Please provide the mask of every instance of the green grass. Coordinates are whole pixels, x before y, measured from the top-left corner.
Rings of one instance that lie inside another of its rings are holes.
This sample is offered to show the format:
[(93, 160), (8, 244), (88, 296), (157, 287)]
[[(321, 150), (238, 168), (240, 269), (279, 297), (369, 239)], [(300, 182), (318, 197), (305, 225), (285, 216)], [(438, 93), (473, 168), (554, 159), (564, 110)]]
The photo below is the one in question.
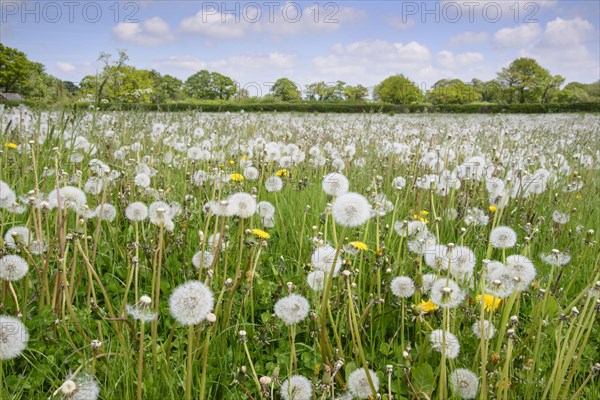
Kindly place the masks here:
[[(82, 188), (94, 173), (89, 161), (98, 158), (120, 174), (97, 195), (86, 194), (90, 210), (104, 201), (115, 206), (118, 214), (113, 222), (82, 218), (73, 211), (27, 207), (19, 214), (0, 209), (1, 236), (12, 226), (28, 226), (33, 238), (45, 240), (49, 250), (35, 256), (24, 246), (9, 248), (0, 242), (0, 254), (18, 253), (29, 261), (29, 274), (12, 284), (30, 336), (27, 348), (18, 358), (2, 361), (2, 399), (46, 399), (59, 389), (70, 372), (93, 375), (100, 385), (100, 399), (136, 399), (139, 383), (140, 323), (123, 312), (126, 303), (134, 304), (134, 257), (139, 261), (139, 295), (149, 295), (159, 319), (144, 324), (142, 391), (144, 399), (199, 397), (210, 399), (257, 399), (268, 393), (280, 398), (280, 383), (295, 373), (311, 379), (315, 400), (341, 397), (351, 372), (366, 365), (379, 376), (379, 392), (384, 399), (444, 398), (459, 398), (448, 378), (457, 367), (471, 369), (480, 379), (476, 398), (541, 399), (599, 398), (598, 378), (589, 374), (598, 361), (599, 340), (597, 300), (587, 294), (600, 278), (599, 240), (600, 202), (599, 148), (600, 121), (597, 115), (512, 116), (469, 116), (309, 115), (106, 112), (45, 113), (8, 109), (3, 113), (0, 176), (26, 203), (67, 184)], [(419, 288), (423, 273), (434, 273), (393, 229), (394, 221), (413, 220), (415, 213), (428, 220), (428, 229), (440, 243), (469, 246), (477, 259), (472, 282), (461, 284), (467, 295), (459, 307), (420, 315), (414, 307), (430, 296)], [(438, 151), (450, 171), (473, 155), (482, 155), (504, 181), (510, 168), (530, 175), (543, 166), (554, 173), (544, 192), (536, 195), (517, 195), (495, 213), (491, 211), (485, 180), (465, 180), (446, 196), (412, 186), (418, 177), (435, 173), (420, 162), (428, 151)], [(351, 190), (370, 198), (384, 193), (394, 206), (391, 211), (350, 230), (335, 224), (326, 204), (334, 201), (321, 190), (322, 176), (335, 170), (330, 153), (324, 166), (314, 167), (309, 150), (314, 145), (322, 151), (328, 142), (343, 161)], [(474, 298), (482, 292), (482, 259), (500, 260), (513, 253), (531, 258), (538, 274), (526, 291), (502, 302), (498, 311), (483, 313), (498, 329), (495, 338), (481, 342), (470, 328), (482, 316), (483, 307)], [(188, 331), (170, 315), (168, 300), (175, 287), (194, 278), (206, 283), (214, 293), (216, 322), (195, 325), (189, 370)], [(349, 276), (334, 278), (327, 299), (306, 284), (314, 242), (321, 240), (343, 249), (351, 240), (367, 243), (369, 250), (355, 254), (339, 252)], [(218, 217), (202, 209), (209, 200), (222, 200), (241, 190), (275, 205), (274, 228), (263, 228), (261, 218)], [(282, 168), (256, 149), (257, 138), (300, 146), (307, 160), (287, 168), (282, 192), (268, 193), (263, 181)], [(172, 233), (145, 220), (136, 227), (123, 213), (130, 202), (140, 201), (148, 205), (157, 200), (181, 204)], [(295, 341), (290, 340), (289, 328), (273, 312), (274, 303), (292, 291), (309, 299), (310, 315), (295, 327)], [(243, 158), (262, 172), (258, 181), (192, 184), (195, 171), (244, 174)], [(206, 246), (207, 237), (221, 231), (229, 243), (225, 251), (216, 253), (212, 271), (194, 269), (191, 256)], [(441, 364), (443, 355), (431, 348), (429, 333), (444, 326), (460, 339), (460, 356)], [(518, 235), (517, 246), (503, 252), (489, 247), (489, 231), (500, 224), (512, 227)], [(417, 292), (403, 301), (393, 296), (389, 282), (401, 274), (415, 279)], [(187, 147), (212, 141), (212, 161), (191, 161), (186, 157)], [(143, 162), (156, 171), (148, 191), (135, 185), (136, 166)], [(551, 267), (539, 258), (555, 249), (571, 254), (571, 260), (565, 267)], [(17, 308), (6, 283), (2, 284), (0, 313), (17, 316)], [(483, 227), (464, 224), (466, 210), (475, 206), (490, 219)], [(518, 315), (514, 340), (506, 336), (501, 321)], [(73, 146), (75, 135), (84, 136), (94, 148), (77, 151)], [(386, 151), (394, 142), (411, 146), (406, 155)], [(261, 227), (271, 235), (265, 242), (244, 230)], [(554, 210), (570, 215), (570, 221), (562, 226), (552, 221)], [(404, 176), (408, 183), (401, 191), (391, 187), (394, 176)], [(271, 386), (259, 389), (251, 368), (258, 377), (271, 376)], [(482, 390), (482, 353), (486, 361), (486, 390)], [(582, 182), (582, 189), (565, 193), (564, 188), (574, 182)], [(168, 127), (162, 134), (152, 134), (156, 122)], [(459, 212), (456, 220), (446, 217), (451, 207)], [(570, 166), (569, 172), (558, 172), (564, 159)], [(193, 135), (198, 126), (205, 130), (202, 139)], [(247, 353), (238, 331), (246, 331)], [(82, 162), (70, 162), (74, 153), (81, 153)], [(356, 148), (352, 159), (345, 149), (349, 144)], [(103, 342), (97, 350), (91, 347), (92, 339)], [(186, 392), (186, 377), (191, 376), (191, 392)], [(127, 153), (121, 160), (114, 155), (120, 149)], [(18, 144), (20, 149), (4, 147), (6, 142)], [(130, 149), (138, 141), (140, 150)]]

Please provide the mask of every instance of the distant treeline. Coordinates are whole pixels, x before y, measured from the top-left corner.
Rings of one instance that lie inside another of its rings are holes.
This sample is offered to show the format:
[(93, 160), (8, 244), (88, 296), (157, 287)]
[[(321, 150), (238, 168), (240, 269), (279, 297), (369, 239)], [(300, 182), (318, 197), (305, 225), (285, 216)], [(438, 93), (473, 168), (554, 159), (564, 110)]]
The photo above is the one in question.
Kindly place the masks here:
[(370, 89), (360, 84), (350, 85), (343, 81), (310, 83), (302, 88), (290, 79), (283, 77), (272, 82), (240, 84), (230, 77), (205, 70), (198, 71), (183, 81), (170, 75), (163, 75), (155, 70), (138, 69), (126, 63), (129, 59), (125, 51), (120, 49), (117, 60), (107, 53), (101, 53), (99, 59), (104, 65), (99, 74), (86, 76), (78, 83), (62, 81), (46, 73), (43, 64), (30, 61), (22, 51), (0, 45), (0, 91), (19, 94), (32, 103), (58, 106), (73, 105), (123, 109), (139, 108), (152, 109), (177, 109), (231, 110), (297, 111), (366, 112), (371, 109), (387, 112), (410, 112), (414, 110), (460, 112), (525, 112), (585, 111), (589, 108), (596, 109), (600, 101), (600, 80), (590, 84), (572, 82), (565, 85), (565, 78), (551, 73), (531, 58), (519, 58), (501, 70), (493, 80), (483, 81), (475, 78), (468, 82), (457, 79), (442, 79), (427, 88), (414, 82), (402, 74), (392, 75)]

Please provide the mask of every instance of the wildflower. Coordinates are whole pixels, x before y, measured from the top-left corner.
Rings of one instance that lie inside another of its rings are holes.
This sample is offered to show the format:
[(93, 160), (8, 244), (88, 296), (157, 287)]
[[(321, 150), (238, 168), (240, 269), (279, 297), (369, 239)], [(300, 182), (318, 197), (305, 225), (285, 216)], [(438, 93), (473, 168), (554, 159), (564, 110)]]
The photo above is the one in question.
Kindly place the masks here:
[(448, 250), (447, 246), (439, 244), (433, 244), (435, 245), (428, 246), (425, 250), (424, 257), (425, 255), (425, 263), (430, 267), (436, 270), (446, 270), (448, 267), (448, 262), (446, 257)]
[(276, 171), (275, 174), (278, 177), (286, 177), (288, 176), (288, 172), (287, 169), (280, 169)]
[(98, 382), (92, 375), (86, 374), (80, 374), (75, 376), (72, 375), (68, 377), (62, 385), (60, 389), (64, 399), (73, 400), (96, 400), (99, 394), (100, 390)]
[(274, 216), (276, 210), (275, 208), (270, 202), (266, 201), (261, 201), (257, 203), (257, 212), (261, 217), (265, 218), (269, 218)]
[(86, 195), (82, 190), (76, 187), (70, 186), (64, 186), (49, 193), (48, 198), (49, 207), (54, 208), (58, 207), (59, 201), (61, 208), (68, 208), (76, 211), (82, 209), (82, 206), (87, 203)]
[(408, 222), (402, 221), (396, 221), (394, 224), (394, 229), (399, 236), (403, 237), (407, 237), (422, 236), (428, 232), (427, 226), (426, 226), (425, 222), (416, 220), (418, 221), (412, 221)]
[(478, 390), (479, 384), (477, 375), (469, 370), (460, 368), (453, 371), (450, 376), (450, 380), (454, 391), (463, 399), (472, 399), (476, 398)]
[(400, 276), (393, 279), (390, 285), (391, 290), (394, 295), (400, 298), (406, 298), (410, 297), (414, 294), (415, 290), (415, 285), (413, 279), (409, 277), (405, 276)]
[(316, 270), (320, 270), (327, 274), (329, 273), (333, 264), (335, 259), (335, 265), (333, 275), (335, 278), (338, 274), (342, 264), (341, 256), (338, 254), (336, 259), (336, 249), (327, 243), (326, 245), (318, 247), (314, 250), (311, 256), (311, 260), (312, 264)]
[(281, 397), (285, 400), (310, 400), (312, 397), (312, 387), (311, 383), (308, 379), (303, 376), (299, 375), (292, 375), (289, 379), (284, 381), (281, 386)]
[(399, 190), (403, 189), (406, 185), (406, 180), (404, 177), (398, 176), (399, 177), (395, 177), (392, 182), (392, 187), (397, 190)]
[(133, 305), (127, 303), (126, 308), (127, 312), (133, 319), (138, 320), (142, 320), (148, 322), (156, 319), (158, 314), (150, 309), (151, 300), (149, 296), (143, 295), (137, 303)]
[(149, 186), (151, 182), (150, 176), (144, 173), (140, 173), (135, 176), (134, 180), (134, 184), (139, 187), (145, 188), (149, 187)]
[(0, 279), (7, 281), (14, 281), (22, 279), (27, 273), (29, 268), (27, 261), (21, 257), (17, 255), (4, 255), (0, 260)]
[(5, 147), (6, 147), (10, 149), (17, 149), (18, 147), (18, 145), (12, 142), (7, 142), (5, 143)]
[(29, 229), (25, 226), (16, 226), (7, 230), (4, 237), (6, 247), (11, 248), (16, 248), (17, 246), (16, 240), (18, 236), (25, 247), (29, 247), (30, 237), (30, 233)]
[(208, 268), (213, 265), (214, 258), (213, 254), (211, 252), (207, 251), (197, 251), (192, 258), (192, 263), (195, 268), (198, 269), (201, 267), (204, 268)]
[(125, 211), (126, 217), (131, 221), (141, 221), (145, 220), (148, 216), (148, 208), (144, 203), (140, 202), (133, 202), (128, 205)]
[(15, 192), (11, 189), (9, 185), (2, 181), (0, 181), (0, 208), (6, 208), (12, 206), (16, 201), (16, 196)]
[(232, 195), (228, 198), (228, 210), (230, 214), (235, 215), (241, 218), (249, 218), (255, 213), (256, 209), (256, 201), (252, 195), (243, 192), (239, 192)]
[(557, 250), (552, 250), (551, 254), (541, 254), (540, 259), (546, 263), (552, 266), (563, 266), (569, 263), (571, 256), (565, 252), (561, 252)]
[(490, 236), (490, 242), (494, 248), (501, 249), (505, 249), (514, 247), (516, 243), (517, 239), (517, 235), (515, 231), (511, 228), (507, 226), (498, 226), (491, 231)]
[(235, 161), (233, 160), (229, 160), (229, 164), (231, 165), (235, 165)]
[(252, 228), (252, 233), (258, 237), (265, 240), (270, 238), (270, 234), (260, 229), (254, 228), (253, 230)]
[(479, 338), (483, 337), (488, 340), (492, 339), (494, 337), (496, 330), (493, 324), (489, 320), (484, 320), (482, 325), (478, 320), (472, 326), (472, 330), (475, 335)]
[(498, 298), (505, 298), (511, 295), (515, 289), (514, 273), (505, 267), (501, 267), (494, 270), (488, 274), (487, 278), (491, 285), (486, 289), (489, 293)]
[(307, 280), (307, 284), (311, 287), (311, 289), (317, 292), (319, 292), (323, 290), (325, 281), (326, 273), (322, 271), (318, 270), (314, 271), (313, 271), (308, 274), (306, 280)]
[[(373, 395), (366, 372), (364, 368), (358, 368), (349, 375), (347, 379), (347, 384), (349, 392), (356, 397), (362, 399), (366, 399)], [(369, 374), (374, 387), (375, 391), (379, 391), (379, 379), (375, 372), (369, 369)]]
[[(499, 308), (502, 301), (501, 299), (494, 296), (495, 295), (488, 294), (483, 295), (483, 300), (485, 311), (490, 311), (493, 309), (495, 311)], [(476, 296), (476, 301), (478, 302), (482, 302), (482, 298), (481, 294)]]
[(476, 257), (472, 250), (465, 246), (455, 246), (447, 250), (446, 257), (451, 275), (462, 281), (471, 279), (476, 262)]
[(0, 360), (7, 360), (18, 357), (26, 347), (29, 337), (28, 331), (24, 324), (19, 319), (6, 315), (0, 315)]
[(265, 189), (269, 192), (278, 192), (282, 190), (283, 186), (283, 182), (280, 177), (274, 176), (270, 176), (265, 182)]
[(242, 182), (244, 180), (244, 176), (241, 174), (237, 173), (233, 173), (230, 175), (230, 179), (235, 182)]
[(563, 225), (569, 222), (570, 218), (570, 216), (566, 214), (564, 214), (556, 210), (555, 210), (552, 215), (552, 218), (554, 222), (558, 224)]
[(443, 347), (445, 347), (446, 357), (449, 359), (455, 359), (459, 355), (460, 349), (460, 344), (456, 336), (449, 332), (438, 329), (431, 332), (430, 337), (430, 342), (434, 350), (441, 352)]
[(332, 205), (332, 214), (335, 221), (340, 225), (347, 227), (356, 227), (364, 224), (371, 216), (371, 207), (367, 199), (363, 196), (357, 193), (348, 192), (336, 198)]
[(191, 280), (176, 287), (169, 298), (170, 313), (177, 321), (183, 325), (194, 325), (204, 320), (208, 314), (212, 311), (214, 303), (214, 296), (210, 289), (204, 284), (195, 280)]
[(434, 304), (431, 300), (426, 301), (422, 300), (420, 304), (415, 307), (418, 312), (426, 314), (436, 310), (437, 308), (438, 310), (438, 306)]
[(368, 246), (366, 243), (359, 241), (354, 241), (350, 243), (354, 248), (355, 248), (362, 251), (368, 251)]
[(421, 278), (421, 287), (420, 289), (422, 293), (429, 293), (433, 285), (433, 284), (438, 278), (436, 274), (423, 274)]
[(322, 187), (324, 192), (331, 196), (339, 196), (344, 194), (348, 192), (349, 186), (349, 182), (347, 178), (343, 174), (337, 173), (331, 173), (324, 176), (322, 182)]
[(490, 205), (489, 207), (489, 211), (493, 213), (495, 213), (497, 210), (498, 209), (497, 206), (494, 205)]
[(506, 268), (513, 274), (513, 278), (519, 278), (515, 288), (519, 291), (524, 291), (534, 279), (536, 275), (536, 270), (533, 264), (527, 257), (520, 255), (512, 255), (506, 258)]
[(293, 294), (276, 301), (274, 308), (275, 314), (288, 325), (299, 323), (307, 317), (310, 306), (307, 299), (301, 295)]
[(258, 179), (258, 178), (260, 174), (257, 168), (256, 168), (252, 166), (249, 166), (244, 169), (244, 174), (246, 179), (254, 181), (254, 180)]
[(110, 222), (114, 220), (116, 217), (117, 213), (116, 209), (113, 205), (106, 203), (97, 206), (93, 214), (93, 215), (97, 216), (100, 221), (105, 220)]
[(430, 296), (433, 303), (443, 308), (455, 308), (465, 299), (465, 292), (460, 288), (456, 282), (451, 279), (442, 277), (435, 282), (432, 286)]

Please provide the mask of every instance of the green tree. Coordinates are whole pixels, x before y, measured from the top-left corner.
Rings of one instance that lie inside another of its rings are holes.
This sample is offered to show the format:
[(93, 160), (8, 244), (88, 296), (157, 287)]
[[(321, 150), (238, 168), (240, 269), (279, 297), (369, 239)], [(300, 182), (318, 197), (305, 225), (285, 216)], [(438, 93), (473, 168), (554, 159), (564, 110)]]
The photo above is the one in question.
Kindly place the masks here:
[(339, 80), (335, 82), (329, 83), (322, 81), (306, 85), (306, 100), (327, 101), (333, 101), (342, 100), (344, 97), (344, 90), (346, 83)]
[(364, 100), (368, 96), (369, 92), (368, 88), (360, 84), (356, 85), (357, 86), (346, 85), (343, 90), (343, 95), (346, 100), (357, 101)]
[(275, 97), (283, 101), (290, 102), (301, 101), (301, 94), (296, 83), (287, 78), (279, 78), (274, 84), (271, 88), (271, 91)]
[(482, 96), (475, 88), (474, 86), (467, 84), (458, 79), (449, 80), (443, 79), (434, 84), (431, 90), (428, 92), (427, 97), (429, 101), (435, 104), (466, 104), (481, 100)]
[(25, 93), (29, 84), (28, 80), (34, 68), (33, 63), (27, 58), (26, 54), (16, 49), (4, 46), (0, 42), (0, 91), (7, 92)]
[(164, 102), (181, 100), (183, 97), (183, 82), (179, 79), (167, 74), (162, 76), (157, 70), (152, 70), (148, 72), (153, 82), (152, 90), (153, 89), (151, 98), (154, 103), (164, 103)]
[(201, 70), (188, 78), (184, 84), (185, 92), (188, 96), (197, 99), (216, 99), (227, 100), (231, 97), (236, 94), (237, 90), (235, 83), (231, 78), (216, 72), (210, 72), (206, 70)]
[(535, 59), (529, 58), (518, 58), (510, 64), (507, 68), (503, 68), (498, 74), (498, 81), (501, 85), (507, 102), (512, 103), (516, 102), (523, 103), (528, 103), (543, 102), (545, 93), (547, 95), (547, 89), (557, 80), (552, 76), (548, 70), (540, 66)]
[(420, 88), (413, 82), (401, 74), (398, 75), (390, 76), (377, 85), (374, 90), (374, 97), (379, 100), (395, 104), (413, 104), (423, 101), (423, 94)]

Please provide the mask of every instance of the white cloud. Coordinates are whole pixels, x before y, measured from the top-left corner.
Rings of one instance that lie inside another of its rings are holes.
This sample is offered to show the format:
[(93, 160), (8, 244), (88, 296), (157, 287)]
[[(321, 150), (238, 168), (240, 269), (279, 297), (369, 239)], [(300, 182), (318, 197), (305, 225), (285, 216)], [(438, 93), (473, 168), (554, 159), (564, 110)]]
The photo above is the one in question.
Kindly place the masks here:
[(56, 63), (57, 68), (62, 72), (67, 74), (74, 71), (76, 68), (75, 66), (69, 63), (59, 61), (59, 62)]
[(598, 32), (590, 22), (581, 18), (564, 19), (560, 17), (548, 22), (539, 40), (531, 45), (520, 50), (520, 56), (533, 57), (553, 74), (561, 74), (569, 80), (575, 80), (587, 82), (596, 81), (600, 75), (600, 61), (596, 55), (592, 54), (588, 46), (594, 46), (598, 48), (599, 37)]
[(487, 32), (472, 32), (468, 31), (452, 36), (449, 41), (450, 45), (457, 47), (463, 46), (467, 46), (481, 44), (487, 42), (489, 36)]
[(145, 46), (150, 46), (159, 45), (171, 40), (172, 40), (173, 36), (170, 31), (168, 23), (159, 17), (153, 17), (141, 23), (119, 23), (113, 27), (113, 35), (119, 40)]
[(415, 22), (414, 19), (405, 16), (401, 17), (397, 16), (388, 16), (384, 18), (384, 19), (387, 24), (393, 28), (402, 30), (409, 29), (415, 26)]
[(505, 28), (501, 29), (494, 34), (494, 45), (499, 48), (518, 47), (522, 47), (528, 45), (540, 37), (541, 30), (538, 24), (523, 24), (513, 28)]
[(207, 64), (204, 62), (192, 56), (187, 55), (185, 56), (173, 56), (159, 61), (153, 64), (153, 68), (160, 69), (170, 69), (198, 71), (207, 68)]
[(314, 4), (303, 8), (296, 2), (286, 2), (279, 7), (267, 8), (258, 8), (251, 6), (241, 8), (237, 14), (229, 13), (224, 9), (205, 9), (200, 11), (195, 15), (182, 20), (179, 27), (182, 32), (217, 39), (232, 39), (241, 38), (251, 33), (267, 33), (280, 36), (287, 35), (320, 34), (339, 30), (343, 24), (357, 21), (367, 16), (364, 11), (349, 7), (340, 7), (336, 5), (335, 8), (319, 6)]
[(437, 53), (437, 58), (436, 60), (442, 67), (450, 69), (461, 68), (474, 64), (481, 62), (484, 60), (483, 54), (475, 52), (462, 53), (455, 56), (452, 52), (445, 50)]

